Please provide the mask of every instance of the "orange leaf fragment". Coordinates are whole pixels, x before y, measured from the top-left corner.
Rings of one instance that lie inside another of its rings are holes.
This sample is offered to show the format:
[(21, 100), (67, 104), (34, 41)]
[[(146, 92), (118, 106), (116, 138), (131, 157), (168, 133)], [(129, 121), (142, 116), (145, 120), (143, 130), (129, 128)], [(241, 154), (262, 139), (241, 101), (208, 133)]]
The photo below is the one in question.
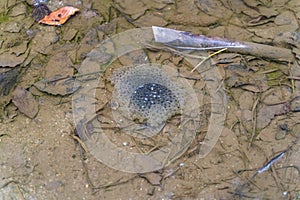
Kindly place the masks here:
[(63, 24), (73, 15), (77, 12), (79, 11), (79, 9), (71, 6), (66, 6), (52, 12), (48, 15), (47, 15), (42, 19), (38, 22), (40, 23), (49, 25), (58, 26)]

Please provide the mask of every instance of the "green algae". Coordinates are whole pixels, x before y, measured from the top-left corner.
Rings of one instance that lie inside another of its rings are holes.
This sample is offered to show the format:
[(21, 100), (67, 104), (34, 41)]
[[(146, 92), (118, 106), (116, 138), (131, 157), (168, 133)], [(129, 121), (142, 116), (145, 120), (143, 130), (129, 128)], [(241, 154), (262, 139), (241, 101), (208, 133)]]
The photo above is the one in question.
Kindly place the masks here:
[(1, 24), (8, 21), (9, 19), (9, 18), (6, 14), (2, 13), (0, 13), (0, 24)]

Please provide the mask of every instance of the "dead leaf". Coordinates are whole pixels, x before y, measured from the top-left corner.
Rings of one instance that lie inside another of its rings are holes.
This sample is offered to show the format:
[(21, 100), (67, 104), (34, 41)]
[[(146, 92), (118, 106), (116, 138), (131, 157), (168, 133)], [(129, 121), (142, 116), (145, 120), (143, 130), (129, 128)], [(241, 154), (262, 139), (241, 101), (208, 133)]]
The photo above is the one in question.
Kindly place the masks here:
[(79, 11), (79, 9), (71, 6), (66, 6), (52, 12), (48, 15), (47, 15), (42, 19), (38, 22), (40, 23), (49, 25), (58, 26), (63, 24), (73, 15), (77, 12)]
[(61, 96), (67, 95), (73, 93), (76, 89), (74, 85), (75, 78), (73, 77), (74, 69), (73, 65), (70, 59), (66, 54), (65, 52), (58, 52), (52, 57), (50, 59), (45, 67), (45, 76), (39, 81), (34, 84), (38, 89), (44, 92), (55, 95), (63, 95)]
[(12, 100), (14, 104), (19, 110), (21, 112), (27, 116), (32, 119), (35, 117), (38, 112), (38, 103), (35, 99), (33, 95), (28, 91), (23, 88), (18, 86), (15, 90), (13, 96)]
[(257, 127), (258, 129), (262, 129), (266, 127), (271, 121), (275, 116), (281, 115), (285, 114), (290, 111), (290, 105), (287, 103), (283, 104), (280, 104), (268, 106), (264, 105), (258, 112), (257, 117)]
[(32, 15), (35, 21), (38, 22), (43, 19), (43, 18), (51, 13), (51, 12), (47, 5), (43, 3), (41, 3), (39, 4), (34, 7)]
[(140, 176), (146, 179), (151, 185), (155, 186), (160, 185), (162, 178), (161, 174), (155, 173), (149, 173), (145, 174), (141, 174)]
[(15, 67), (20, 64), (24, 62), (27, 57), (28, 57), (29, 51), (27, 51), (24, 53), (20, 55), (16, 55), (16, 54), (10, 51), (6, 52), (2, 53), (4, 54), (0, 54), (0, 67)]
[(59, 77), (56, 79), (51, 80), (43, 79), (35, 83), (34, 86), (35, 86), (40, 90), (47, 93), (54, 95), (59, 95), (63, 96), (71, 94), (75, 92), (78, 88), (79, 87), (74, 86), (75, 78), (71, 77)]
[(4, 72), (0, 72), (0, 96), (2, 96), (1, 98), (3, 98), (3, 94), (5, 96), (9, 94), (10, 90), (17, 84), (17, 80), (19, 75), (19, 68), (17, 67), (10, 70)]

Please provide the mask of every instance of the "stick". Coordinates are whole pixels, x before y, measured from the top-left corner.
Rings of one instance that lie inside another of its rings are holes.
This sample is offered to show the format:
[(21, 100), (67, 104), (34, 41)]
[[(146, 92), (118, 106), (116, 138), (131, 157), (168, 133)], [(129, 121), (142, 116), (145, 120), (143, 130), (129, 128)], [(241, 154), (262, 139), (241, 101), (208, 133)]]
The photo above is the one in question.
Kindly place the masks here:
[(228, 52), (232, 52), (260, 57), (269, 59), (273, 60), (290, 62), (290, 61), (294, 60), (294, 56), (291, 50), (286, 48), (276, 47), (269, 45), (261, 44), (250, 42), (235, 41), (223, 38), (215, 37), (210, 37), (202, 35), (198, 35), (187, 32), (171, 29), (153, 26), (152, 28), (155, 40), (155, 42), (168, 46), (172, 48), (183, 50), (192, 50), (196, 51), (211, 50), (218, 50), (226, 48)]

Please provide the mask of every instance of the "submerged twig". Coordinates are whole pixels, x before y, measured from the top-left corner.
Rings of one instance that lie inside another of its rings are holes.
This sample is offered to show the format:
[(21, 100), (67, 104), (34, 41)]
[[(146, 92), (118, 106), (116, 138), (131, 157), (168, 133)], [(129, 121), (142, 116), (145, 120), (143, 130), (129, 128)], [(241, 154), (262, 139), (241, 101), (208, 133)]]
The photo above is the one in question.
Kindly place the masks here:
[(288, 76), (287, 78), (292, 80), (296, 80), (299, 81), (300, 79), (300, 77), (296, 76)]
[(203, 56), (190, 54), (180, 51), (172, 47), (167, 46), (163, 45), (156, 45), (158, 44), (152, 45), (154, 44), (144, 43), (146, 44), (142, 44), (147, 48), (153, 50), (164, 50), (174, 53), (175, 55), (179, 55), (180, 56), (192, 58), (199, 59), (204, 59), (208, 56)]
[(294, 140), (290, 146), (277, 155), (272, 158), (262, 167), (257, 170), (245, 183), (236, 188), (235, 192), (232, 193), (235, 195), (241, 195), (241, 191), (250, 183), (252, 183), (253, 180), (257, 175), (262, 173), (270, 169), (270, 167), (271, 167), (283, 157), (287, 152), (291, 150), (294, 145), (296, 145), (300, 138), (300, 135), (298, 135), (298, 137)]
[(252, 122), (253, 126), (250, 140), (248, 147), (249, 149), (250, 147), (251, 146), (256, 135), (255, 133), (256, 133), (257, 117), (256, 118), (257, 112), (257, 106), (259, 102), (260, 98), (259, 96), (254, 103), (253, 107), (252, 108)]
[(288, 62), (294, 59), (294, 56), (291, 50), (284, 48), (250, 42), (245, 42), (229, 40), (224, 38), (212, 37), (201, 35), (192, 34), (192, 33), (165, 28), (153, 26), (152, 28), (155, 40), (155, 42), (180, 50), (192, 50), (196, 51), (211, 50), (217, 50), (226, 48), (230, 52), (245, 54), (281, 61), (286, 61)]
[(86, 152), (88, 152), (88, 151), (84, 143), (77, 135), (73, 134), (70, 135), (72, 138), (73, 139), (79, 143), (82, 149)]
[(138, 177), (138, 174), (134, 175), (131, 177), (125, 180), (121, 180), (123, 179), (123, 177), (118, 179), (115, 181), (104, 184), (94, 188), (92, 189), (96, 190), (92, 193), (94, 194), (98, 192), (99, 190), (104, 189), (108, 189), (108, 188), (116, 186), (127, 183), (132, 180), (133, 180)]
[(280, 153), (278, 155), (274, 157), (269, 161), (262, 167), (258, 170), (257, 170), (256, 174), (259, 174), (263, 172), (268, 170), (272, 165), (280, 160), (290, 148), (287, 149)]
[(216, 55), (228, 49), (226, 48), (224, 48), (220, 50), (211, 54), (206, 57), (193, 68), (191, 72), (193, 72), (206, 61)]

